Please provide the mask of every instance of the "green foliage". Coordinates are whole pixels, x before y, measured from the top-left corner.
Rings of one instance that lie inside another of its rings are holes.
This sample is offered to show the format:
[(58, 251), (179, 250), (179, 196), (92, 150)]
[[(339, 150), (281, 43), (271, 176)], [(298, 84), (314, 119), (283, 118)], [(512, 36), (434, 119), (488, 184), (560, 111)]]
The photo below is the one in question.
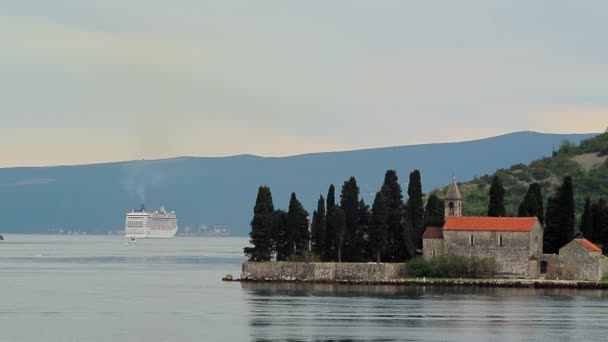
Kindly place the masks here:
[(388, 247), (385, 251), (385, 261), (394, 262), (400, 262), (406, 260), (407, 256), (405, 249), (405, 242), (404, 242), (402, 221), (403, 217), (403, 199), (402, 190), (395, 170), (388, 170), (385, 174), (384, 182), (381, 189), (386, 204), (387, 210), (388, 240)]
[(325, 251), (326, 227), (325, 214), (326, 216), (325, 207), (325, 201), (322, 194), (319, 199), (317, 205), (317, 209), (313, 213), (311, 227), (311, 245), (312, 251), (318, 255), (322, 255)]
[(589, 197), (586, 197), (583, 214), (582, 213), (581, 220), (579, 230), (580, 230), (584, 238), (588, 239), (592, 241), (594, 237), (593, 230), (593, 219), (591, 207), (591, 202)]
[(294, 253), (292, 254), (288, 257), (286, 259), (287, 262), (320, 262), (322, 261), (321, 257), (317, 254), (313, 252), (309, 251), (306, 251), (300, 254)]
[(387, 222), (388, 210), (384, 196), (381, 191), (377, 192), (372, 206), (372, 210), (369, 228), (368, 241), (368, 247), (370, 252), (370, 256), (378, 262), (381, 262), (381, 255), (385, 252), (388, 239), (388, 224)]
[(344, 211), (338, 207), (334, 207), (331, 212), (328, 213), (326, 218), (328, 226), (331, 226), (334, 233), (334, 245), (333, 249), (334, 253), (332, 260), (342, 261), (342, 247), (343, 247), (346, 229), (346, 219)]
[[(408, 194), (409, 197), (408, 202), (408, 219), (405, 224), (411, 224), (412, 234), (411, 236), (412, 242), (416, 249), (422, 250), (422, 235), (424, 228), (423, 222), (424, 216), (424, 208), (422, 196), (423, 196), (422, 191), (421, 176), (419, 170), (415, 170), (409, 175)], [(410, 236), (406, 234), (406, 239)]]
[(573, 189), (572, 178), (568, 176), (564, 178), (563, 185), (559, 187), (555, 195), (550, 197), (547, 209), (545, 230), (544, 237), (544, 249), (546, 253), (557, 253), (560, 248), (572, 240), (575, 234), (574, 225), (575, 227), (575, 209)]
[(326, 198), (326, 214), (325, 253), (322, 254), (324, 261), (332, 261), (337, 259), (337, 251), (335, 248), (336, 243), (335, 242), (336, 230), (329, 218), (333, 213), (336, 207), (335, 204), (335, 188), (333, 184), (331, 184), (328, 190)]
[(428, 199), (427, 202), (424, 215), (424, 226), (425, 228), (429, 226), (441, 227), (444, 225), (445, 219), (444, 202), (438, 198), (437, 194), (431, 194)]
[(244, 255), (248, 256), (250, 261), (270, 261), (274, 245), (273, 238), (274, 207), (271, 193), (269, 188), (265, 186), (260, 186), (258, 192), (254, 209), (254, 216), (251, 222), (250, 242), (254, 247), (244, 247)]
[(506, 212), (504, 204), (504, 198), (505, 190), (503, 186), (502, 182), (499, 176), (495, 175), (492, 180), (489, 193), (489, 198), (488, 211), (487, 216), (492, 217), (502, 217), (506, 216)]
[[(588, 195), (592, 202), (608, 193), (608, 161), (587, 171), (571, 158), (581, 154), (594, 153), (601, 155), (608, 155), (608, 133), (604, 133), (593, 138), (582, 141), (579, 146), (567, 146), (562, 153), (558, 152), (552, 157), (543, 158), (532, 162), (528, 165), (518, 164), (508, 169), (498, 170), (495, 174), (480, 176), (469, 182), (458, 184), (464, 198), (463, 215), (472, 216), (483, 216), (487, 214), (489, 186), (494, 175), (499, 175), (505, 188), (504, 201), (506, 216), (514, 216), (518, 214), (519, 205), (532, 183), (538, 183), (538, 189), (541, 195), (536, 194), (540, 209), (545, 207), (547, 196), (554, 193), (560, 185), (562, 179), (569, 175), (573, 177), (574, 196), (577, 218), (580, 222), (584, 207), (585, 200)], [(447, 189), (443, 188), (432, 191), (441, 198)], [(540, 216), (543, 211), (539, 209), (539, 220), (544, 221)]]
[(344, 211), (345, 219), (345, 225), (344, 242), (342, 250), (342, 259), (346, 261), (361, 261), (363, 256), (362, 242), (363, 238), (359, 225), (359, 189), (355, 177), (350, 177), (350, 179), (344, 182), (341, 193), (340, 208)]
[(288, 256), (294, 252), (294, 245), (292, 239), (292, 235), (289, 229), (288, 222), (288, 214), (283, 210), (276, 210), (274, 215), (273, 228), (275, 240), (276, 261), (284, 261)]
[(295, 251), (297, 254), (301, 254), (308, 250), (310, 238), (308, 227), (309, 223), (308, 218), (308, 213), (297, 199), (296, 194), (292, 193), (291, 195), (287, 217), (288, 230), (292, 233), (292, 240), (295, 247)]
[(408, 262), (408, 272), (412, 277), (417, 277), (473, 278), (490, 278), (494, 276), (496, 272), (496, 263), (494, 258), (489, 258), (467, 257), (455, 255), (443, 255), (427, 260), (420, 258), (415, 258)]

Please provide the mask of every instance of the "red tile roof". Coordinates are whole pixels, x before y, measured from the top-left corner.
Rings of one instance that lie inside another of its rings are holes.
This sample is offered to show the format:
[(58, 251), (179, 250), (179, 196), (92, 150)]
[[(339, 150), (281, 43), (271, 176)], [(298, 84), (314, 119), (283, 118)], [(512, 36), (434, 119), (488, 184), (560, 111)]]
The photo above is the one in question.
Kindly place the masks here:
[(597, 246), (588, 240), (586, 239), (577, 239), (576, 241), (583, 245), (585, 247), (590, 251), (597, 252), (602, 252), (602, 250)]
[(537, 217), (460, 217), (452, 216), (447, 218), (447, 220), (443, 228), (445, 230), (468, 231), (502, 231), (529, 232), (537, 222)]
[(435, 227), (429, 226), (429, 228), (428, 226), (423, 234), (423, 239), (443, 239), (443, 229), (440, 227)]

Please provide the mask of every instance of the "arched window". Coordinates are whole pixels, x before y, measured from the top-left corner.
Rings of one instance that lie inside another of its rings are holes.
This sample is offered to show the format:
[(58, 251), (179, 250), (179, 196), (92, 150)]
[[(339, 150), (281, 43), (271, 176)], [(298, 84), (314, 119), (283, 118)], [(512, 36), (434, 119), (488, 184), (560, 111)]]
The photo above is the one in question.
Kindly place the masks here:
[(474, 246), (474, 237), (471, 233), (470, 238), (470, 246)]
[(503, 247), (503, 240), (502, 235), (499, 235), (499, 239), (498, 244), (499, 242), (499, 247)]
[(448, 206), (449, 208), (449, 214), (450, 216), (454, 216), (455, 215), (455, 211), (454, 204), (453, 202), (449, 202)]

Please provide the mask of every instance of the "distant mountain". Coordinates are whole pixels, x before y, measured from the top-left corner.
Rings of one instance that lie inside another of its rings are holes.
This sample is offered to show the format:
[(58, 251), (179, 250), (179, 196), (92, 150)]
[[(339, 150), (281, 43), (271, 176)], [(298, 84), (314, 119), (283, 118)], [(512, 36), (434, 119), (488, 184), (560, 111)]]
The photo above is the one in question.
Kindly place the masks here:
[[(551, 156), (535, 160), (530, 163), (519, 163), (507, 168), (502, 168), (491, 173), (459, 184), (459, 188), (463, 198), (463, 214), (471, 216), (487, 216), (488, 204), (488, 196), (491, 180), (494, 175), (498, 175), (502, 181), (505, 188), (505, 205), (507, 216), (517, 216), (519, 205), (526, 193), (530, 184), (535, 182), (540, 185), (544, 199), (544, 206), (546, 210), (546, 201), (548, 196), (554, 193), (562, 183), (565, 176), (572, 176), (573, 180), (577, 219), (582, 213), (585, 200), (587, 195), (595, 202), (600, 196), (605, 198), (608, 194), (608, 132), (582, 141), (579, 145), (564, 143)], [(447, 186), (435, 191), (440, 197), (447, 190)]]
[(330, 183), (336, 184), (338, 194), (343, 182), (352, 175), (357, 178), (364, 199), (369, 203), (380, 186), (386, 169), (396, 169), (405, 192), (409, 173), (415, 169), (421, 170), (424, 192), (448, 184), (453, 173), (461, 182), (519, 163), (527, 163), (540, 157), (551, 155), (553, 147), (566, 140), (576, 143), (598, 134), (546, 134), (531, 132), (518, 132), (475, 141), (391, 147), (342, 152), (308, 154), (289, 157), (271, 158), (246, 155), (219, 158), (185, 157), (162, 160), (124, 162), (75, 166), (8, 168), (0, 169), (0, 233), (21, 232), (51, 232), (59, 229), (100, 233), (123, 228), (125, 212), (143, 203), (152, 208), (162, 205), (177, 212), (180, 227), (218, 224), (230, 226), (233, 235), (247, 235), (258, 186), (264, 184), (271, 187), (276, 208), (287, 208), (290, 192), (294, 192), (311, 213), (319, 194), (325, 194)]

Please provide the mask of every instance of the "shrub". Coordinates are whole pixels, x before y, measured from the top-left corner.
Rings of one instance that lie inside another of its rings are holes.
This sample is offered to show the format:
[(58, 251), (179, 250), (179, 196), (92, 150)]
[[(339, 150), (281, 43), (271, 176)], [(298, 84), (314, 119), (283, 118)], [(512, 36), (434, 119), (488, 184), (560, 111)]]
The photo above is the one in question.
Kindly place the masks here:
[(307, 251), (302, 254), (300, 254), (294, 253), (287, 257), (286, 260), (288, 262), (320, 262), (321, 260), (320, 256), (312, 252), (308, 251)]
[(470, 278), (488, 278), (493, 276), (496, 272), (496, 261), (492, 258), (488, 258), (468, 257), (452, 255), (444, 255), (428, 260), (421, 258), (412, 259), (408, 264), (408, 272), (411, 276), (418, 277), (438, 277), (455, 278), (459, 277)]

